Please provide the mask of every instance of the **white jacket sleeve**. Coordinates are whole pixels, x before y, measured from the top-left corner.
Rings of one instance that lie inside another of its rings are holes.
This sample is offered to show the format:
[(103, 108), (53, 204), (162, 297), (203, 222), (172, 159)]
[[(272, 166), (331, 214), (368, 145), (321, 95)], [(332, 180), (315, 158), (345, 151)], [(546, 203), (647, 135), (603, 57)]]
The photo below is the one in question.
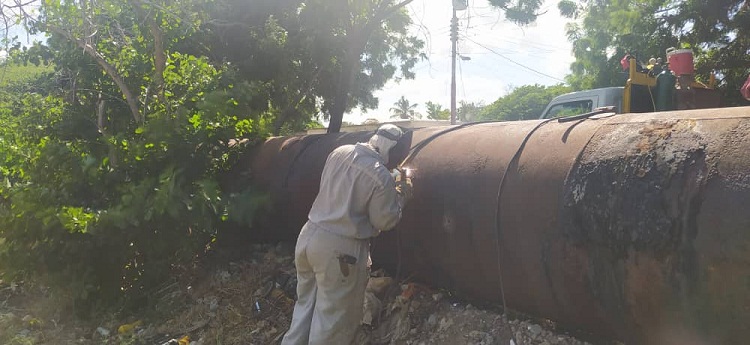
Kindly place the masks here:
[(374, 190), (369, 203), (369, 219), (374, 228), (380, 231), (388, 231), (395, 227), (401, 218), (401, 213), (402, 201), (395, 188), (395, 183), (392, 179), (388, 179), (384, 186), (377, 186)]

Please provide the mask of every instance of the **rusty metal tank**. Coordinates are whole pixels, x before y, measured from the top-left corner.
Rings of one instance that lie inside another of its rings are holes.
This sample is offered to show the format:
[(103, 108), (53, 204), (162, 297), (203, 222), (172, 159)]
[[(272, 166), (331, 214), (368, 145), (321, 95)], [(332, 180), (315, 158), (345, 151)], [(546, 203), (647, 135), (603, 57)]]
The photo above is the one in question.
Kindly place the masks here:
[[(459, 127), (434, 127), (412, 131), (402, 147), (396, 148), (400, 157), (406, 157), (410, 147), (416, 147), (404, 164), (414, 170), (414, 199), (405, 207), (402, 221), (394, 231), (384, 233), (373, 241), (373, 262), (390, 268), (400, 266), (402, 274), (482, 302), (499, 303), (504, 295), (509, 308), (556, 322), (562, 326), (636, 344), (686, 343), (683, 338), (697, 344), (743, 343), (750, 335), (750, 251), (750, 107), (640, 114), (627, 114), (565, 122), (537, 121), (482, 123)], [(318, 189), (320, 175), (327, 154), (337, 146), (366, 140), (372, 133), (357, 133), (270, 139), (246, 158), (257, 184), (272, 194), (273, 202), (269, 218), (248, 235), (267, 240), (295, 240)]]

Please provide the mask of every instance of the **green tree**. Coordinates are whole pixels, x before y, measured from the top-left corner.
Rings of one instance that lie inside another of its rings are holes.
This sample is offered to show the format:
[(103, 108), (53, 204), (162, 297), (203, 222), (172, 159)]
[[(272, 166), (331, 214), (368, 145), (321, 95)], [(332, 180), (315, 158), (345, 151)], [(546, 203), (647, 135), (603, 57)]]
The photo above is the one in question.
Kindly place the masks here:
[(484, 105), (480, 103), (468, 102), (464, 101), (460, 101), (457, 110), (456, 109), (458, 119), (463, 122), (470, 122), (478, 120), (481, 112), (484, 107)]
[(506, 19), (517, 24), (528, 24), (536, 20), (536, 19), (540, 14), (538, 11), (543, 1), (539, 0), (488, 0), (490, 5), (504, 11)]
[(671, 3), (663, 7), (668, 10), (672, 6), (677, 6), (674, 11), (667, 10), (665, 18), (668, 28), (678, 33), (679, 42), (691, 46), (696, 53), (696, 66), (697, 74), (705, 81), (712, 70), (717, 71), (718, 78), (723, 96), (724, 105), (747, 105), (738, 91), (750, 72), (750, 2), (742, 0), (720, 0), (716, 1), (702, 0), (687, 0), (676, 4)]
[(390, 108), (391, 114), (392, 112), (391, 118), (404, 119), (414, 120), (416, 118), (420, 118), (421, 116), (416, 110), (417, 104), (412, 104), (404, 97), (406, 96), (402, 96), (399, 100), (394, 103), (394, 107)]
[(211, 38), (191, 45), (191, 49), (200, 51), (215, 61), (229, 61), (241, 71), (241, 76), (264, 82), (271, 98), (269, 110), (274, 118), (274, 132), (281, 133), (285, 127), (299, 127), (303, 120), (321, 113), (323, 117), (330, 120), (329, 131), (337, 133), (345, 112), (357, 107), (367, 110), (379, 106), (372, 92), (381, 88), (398, 74), (406, 78), (413, 78), (412, 66), (425, 55), (420, 53), (423, 43), (407, 31), (412, 22), (404, 8), (411, 0), (404, 1), (284, 0), (277, 1), (255, 0), (220, 0), (205, 7), (212, 17), (202, 25), (203, 32)]
[(574, 89), (583, 89), (623, 85), (627, 77), (622, 71), (618, 61), (628, 52), (633, 53), (644, 62), (651, 57), (661, 57), (666, 61), (665, 50), (670, 47), (690, 47), (695, 55), (697, 79), (707, 81), (712, 70), (718, 72), (719, 87), (724, 96), (724, 103), (729, 105), (742, 104), (738, 90), (748, 72), (750, 57), (747, 53), (750, 48), (750, 6), (745, 0), (689, 0), (677, 2), (665, 0), (623, 1), (580, 1), (564, 0), (557, 5), (563, 15), (579, 20), (568, 25), (568, 37), (573, 44), (576, 60), (571, 66), (572, 74), (565, 78)]
[[(220, 176), (233, 165), (242, 146), (232, 144), (234, 138), (248, 138), (251, 143), (264, 139), (269, 123), (264, 108), (256, 109), (254, 103), (267, 103), (269, 98), (263, 87), (237, 78), (237, 72), (225, 64), (211, 64), (207, 58), (181, 52), (178, 46), (198, 31), (201, 15), (192, 2), (98, 1), (46, 1), (39, 4), (39, 17), (21, 13), (33, 30), (50, 35), (46, 50), (19, 52), (18, 61), (42, 61), (36, 54), (47, 51), (53, 73), (43, 73), (38, 79), (14, 84), (0, 91), (0, 223), (0, 274), (5, 278), (43, 279), (83, 302), (116, 302), (125, 297), (134, 302), (163, 281), (170, 272), (190, 263), (207, 250), (228, 222), (248, 225), (264, 199), (250, 188), (229, 194), (220, 188)], [(78, 311), (98, 305), (91, 303), (77, 303)]]
[(262, 1), (258, 0), (219, 0), (206, 3), (203, 10), (209, 17), (202, 22), (200, 33), (181, 43), (181, 49), (196, 55), (205, 55), (215, 64), (229, 62), (237, 71), (237, 78), (262, 86), (270, 99), (258, 98), (253, 107), (258, 110), (263, 109), (272, 125), (272, 132), (277, 135), (294, 133), (304, 129), (310, 122), (318, 118), (320, 97), (328, 90), (330, 63), (330, 50), (314, 38), (318, 33), (302, 27), (299, 9), (303, 8), (300, 0)]
[(479, 120), (495, 120), (504, 121), (538, 119), (546, 106), (554, 97), (572, 91), (571, 88), (562, 85), (546, 86), (536, 84), (534, 85), (527, 85), (515, 88), (508, 94), (500, 98), (491, 104), (483, 108), (479, 116)]
[(634, 54), (642, 61), (646, 61), (651, 57), (663, 57), (665, 49), (678, 44), (677, 39), (664, 24), (663, 17), (665, 0), (628, 1), (608, 2), (587, 1), (575, 2), (566, 0), (560, 2), (558, 6), (562, 14), (571, 18), (582, 18), (582, 20), (568, 24), (567, 29), (568, 38), (573, 44), (573, 52), (576, 59), (571, 66), (571, 74), (566, 77), (567, 82), (576, 90), (615, 86), (623, 86), (627, 78), (627, 73), (620, 67), (620, 59), (627, 53)]
[(422, 56), (419, 52), (424, 43), (407, 32), (411, 21), (404, 7), (414, 0), (392, 1), (342, 1), (319, 0), (309, 2), (310, 16), (316, 24), (326, 21), (326, 13), (338, 13), (336, 17), (327, 20), (332, 26), (326, 28), (326, 37), (331, 37), (330, 32), (339, 32), (334, 43), (336, 63), (333, 69), (332, 93), (324, 96), (323, 111), (330, 116), (329, 133), (338, 132), (345, 112), (357, 105), (365, 110), (377, 107), (377, 100), (372, 95), (372, 91), (383, 87), (387, 81), (394, 76), (398, 65), (404, 78), (414, 78), (411, 69)]
[(427, 109), (427, 118), (434, 120), (448, 120), (450, 117), (450, 111), (443, 108), (440, 104), (429, 101), (425, 105)]

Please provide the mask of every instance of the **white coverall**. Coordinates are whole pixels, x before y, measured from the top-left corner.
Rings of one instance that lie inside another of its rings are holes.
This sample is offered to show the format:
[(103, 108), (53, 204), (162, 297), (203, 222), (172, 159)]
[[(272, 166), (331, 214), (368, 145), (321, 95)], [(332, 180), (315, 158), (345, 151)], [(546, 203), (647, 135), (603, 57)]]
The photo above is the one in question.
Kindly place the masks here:
[(303, 226), (296, 245), (295, 258), (298, 280), (297, 292), (298, 296), (290, 328), (282, 340), (283, 345), (319, 344), (346, 345), (351, 344), (362, 319), (364, 295), (369, 275), (369, 239), (378, 235), (380, 231), (392, 229), (400, 220), (402, 200), (395, 187), (395, 183), (379, 154), (367, 144), (343, 145), (333, 151), (328, 157), (322, 174), (320, 190), (309, 213), (308, 222)]

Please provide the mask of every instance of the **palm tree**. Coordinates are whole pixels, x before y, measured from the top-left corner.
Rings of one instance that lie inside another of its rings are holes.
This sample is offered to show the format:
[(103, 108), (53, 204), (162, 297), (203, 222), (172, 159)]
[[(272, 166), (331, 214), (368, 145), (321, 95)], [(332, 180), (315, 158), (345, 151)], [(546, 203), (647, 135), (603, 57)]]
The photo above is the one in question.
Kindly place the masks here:
[(411, 104), (403, 95), (398, 101), (394, 103), (394, 107), (390, 108), (390, 111), (394, 114), (392, 114), (391, 118), (395, 118), (406, 119), (412, 120), (421, 116), (414, 110), (419, 104)]

